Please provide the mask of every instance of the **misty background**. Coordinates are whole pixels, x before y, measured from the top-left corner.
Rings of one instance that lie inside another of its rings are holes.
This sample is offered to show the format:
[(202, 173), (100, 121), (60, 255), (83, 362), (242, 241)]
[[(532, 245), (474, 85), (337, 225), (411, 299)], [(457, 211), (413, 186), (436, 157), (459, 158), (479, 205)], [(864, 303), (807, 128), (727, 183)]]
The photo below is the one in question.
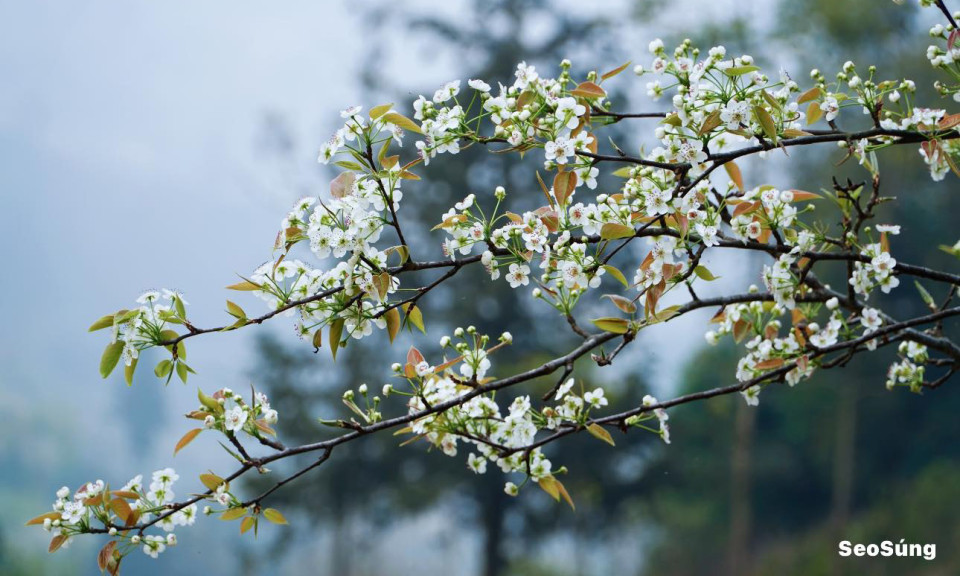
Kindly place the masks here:
[[(517, 61), (526, 60), (548, 75), (567, 56), (577, 74), (613, 68), (628, 60), (649, 65), (648, 42), (661, 36), (669, 47), (688, 36), (705, 49), (716, 43), (753, 55), (773, 73), (783, 65), (803, 87), (814, 64), (830, 76), (846, 60), (880, 64), (882, 77), (906, 74), (924, 88), (933, 80), (923, 55), (936, 13), (888, 2), (815, 0), (723, 2), (616, 1), (596, 7), (583, 2), (522, 0), (430, 2), (30, 2), (0, 1), (0, 244), (5, 265), (0, 329), (0, 574), (96, 574), (97, 537), (76, 538), (69, 549), (47, 555), (48, 533), (22, 524), (50, 507), (56, 488), (101, 478), (115, 485), (166, 466), (178, 469), (178, 493), (192, 492), (201, 471), (226, 471), (233, 461), (205, 436), (173, 458), (172, 447), (190, 425), (181, 415), (196, 406), (196, 389), (263, 387), (280, 410), (279, 435), (287, 444), (323, 437), (315, 418), (343, 416), (339, 393), (364, 381), (379, 390), (394, 360), (376, 338), (346, 350), (336, 365), (294, 337), (290, 319), (189, 341), (191, 366), (198, 371), (187, 386), (155, 380), (148, 352), (132, 388), (118, 374), (102, 381), (97, 370), (105, 336), (85, 333), (92, 320), (131, 303), (145, 289), (168, 287), (183, 290), (197, 326), (222, 324), (226, 286), (267, 259), (281, 218), (298, 197), (324, 193), (334, 170), (316, 163), (316, 150), (340, 124), (340, 108), (394, 102), (409, 115), (411, 101), (453, 78), (508, 82)], [(292, 527), (265, 526), (258, 539), (238, 536), (238, 524), (203, 518), (177, 532), (181, 543), (154, 560), (136, 552), (123, 561), (127, 574), (575, 574), (848, 574), (944, 574), (960, 571), (958, 395), (951, 384), (922, 397), (882, 389), (886, 362), (870, 358), (790, 389), (768, 391), (757, 410), (745, 410), (739, 398), (721, 398), (671, 411), (674, 445), (638, 435), (618, 437), (616, 450), (579, 437), (554, 448), (555, 460), (571, 468), (565, 482), (579, 505), (575, 514), (531, 489), (515, 500), (504, 497), (498, 471), (475, 477), (463, 463), (386, 436), (339, 449), (330, 462), (280, 493), (275, 504), (292, 520)], [(737, 352), (730, 347), (703, 350), (704, 312), (655, 328), (611, 367), (577, 374), (610, 387), (615, 407), (636, 404), (645, 392), (664, 397), (732, 382)], [(893, 249), (898, 260), (956, 270), (955, 261), (928, 246), (955, 242), (956, 180), (932, 186), (915, 149), (881, 153), (885, 189), (907, 201), (886, 208), (883, 218), (905, 226)], [(548, 312), (499, 284), (486, 288), (480, 317), (455, 290), (432, 293), (424, 305), (431, 344), (450, 326), (472, 323), (495, 334), (509, 328), (517, 343), (494, 364), (502, 373), (537, 363), (571, 342), (531, 323)], [(536, 159), (523, 163), (473, 150), (420, 171), (426, 180), (405, 185), (404, 219), (427, 224), (466, 193), (489, 194), (495, 185), (532, 190)], [(747, 181), (816, 190), (828, 186), (834, 173), (863, 179), (854, 166), (834, 167), (843, 156), (830, 147), (742, 165)], [(838, 540), (875, 541), (937, 542), (938, 560), (837, 561)], [(706, 264), (723, 277), (713, 291), (757, 282), (760, 263), (710, 256)], [(626, 73), (610, 82), (613, 98), (625, 110), (663, 110), (645, 98), (645, 81)], [(613, 132), (625, 149), (636, 150), (653, 124), (634, 123)], [(905, 316), (920, 305), (908, 281), (890, 296)], [(438, 254), (441, 235), (418, 237), (417, 254)], [(236, 300), (252, 314), (260, 303), (241, 294)], [(467, 273), (453, 284), (473, 286)]]

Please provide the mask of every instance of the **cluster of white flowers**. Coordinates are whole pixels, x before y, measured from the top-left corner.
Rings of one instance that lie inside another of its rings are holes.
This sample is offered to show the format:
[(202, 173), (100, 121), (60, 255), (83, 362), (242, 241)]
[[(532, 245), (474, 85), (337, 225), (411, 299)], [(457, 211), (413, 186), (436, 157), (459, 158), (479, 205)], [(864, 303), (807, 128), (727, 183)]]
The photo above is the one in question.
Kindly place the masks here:
[[(577, 393), (573, 391), (575, 380), (570, 378), (561, 384), (552, 398), (554, 403), (537, 410), (528, 395), (516, 397), (504, 411), (498, 403), (495, 392), (475, 394), (476, 386), (487, 381), (486, 375), (490, 368), (489, 353), (512, 342), (512, 336), (505, 332), (493, 348), (487, 348), (489, 337), (477, 333), (474, 327), (456, 328), (452, 337), (446, 336), (440, 340), (441, 349), (457, 355), (450, 361), (445, 356), (442, 363), (433, 366), (414, 348), (408, 355), (406, 365), (394, 364), (393, 369), (396, 375), (405, 379), (409, 387), (403, 389), (387, 384), (383, 390), (383, 396), (400, 395), (407, 396), (408, 414), (418, 415), (435, 407), (471, 395), (469, 399), (448, 409), (429, 413), (413, 420), (408, 431), (424, 439), (449, 456), (456, 456), (461, 445), (472, 446), (467, 461), (468, 468), (478, 474), (486, 473), (488, 462), (496, 464), (503, 473), (518, 473), (526, 475), (523, 484), (508, 482), (504, 491), (514, 496), (528, 480), (555, 482), (554, 474), (559, 472), (538, 447), (527, 450), (542, 430), (556, 430), (565, 425), (586, 425), (591, 413), (608, 405), (608, 400), (602, 387)], [(343, 398), (351, 404), (355, 397), (351, 392)], [(666, 422), (666, 414), (659, 411), (657, 417)], [(366, 387), (359, 392), (366, 396)]]
[(889, 368), (887, 376), (886, 387), (891, 390), (897, 386), (905, 386), (914, 392), (919, 392), (924, 382), (925, 363), (929, 360), (927, 347), (914, 341), (904, 341), (899, 345), (898, 350), (901, 360), (892, 364)]
[(269, 400), (264, 393), (253, 391), (251, 403), (245, 402), (240, 394), (233, 391), (229, 388), (224, 388), (217, 391), (211, 396), (206, 396), (202, 391), (198, 392), (201, 404), (198, 409), (187, 414), (188, 418), (201, 420), (205, 429), (217, 430), (229, 435), (235, 434), (242, 431), (256, 438), (262, 438), (265, 434), (273, 436), (276, 432), (271, 428), (280, 419), (277, 411), (270, 406)]
[[(57, 547), (67, 547), (73, 536), (91, 531), (96, 521), (112, 537), (129, 548), (141, 546), (144, 553), (155, 558), (169, 546), (177, 545), (177, 537), (173, 532), (177, 526), (193, 526), (197, 515), (197, 507), (194, 503), (171, 513), (167, 513), (167, 506), (174, 500), (173, 484), (180, 478), (172, 468), (165, 468), (154, 472), (148, 489), (144, 489), (142, 475), (136, 476), (119, 490), (113, 491), (101, 480), (84, 484), (71, 496), (69, 488), (64, 486), (57, 491), (52, 513), (38, 517), (34, 523), (40, 523), (44, 529), (57, 535)], [(134, 534), (123, 528), (138, 523), (150, 522), (154, 515), (162, 516), (156, 524), (167, 535), (151, 535), (141, 536), (142, 531)]]
[[(432, 100), (427, 100), (422, 94), (414, 103), (415, 119), (421, 122), (421, 130), (425, 139), (416, 143), (417, 150), (425, 165), (439, 153), (457, 154), (460, 150), (460, 142), (465, 126), (465, 111), (458, 103), (456, 98), (460, 90), (460, 80), (455, 80), (447, 83), (435, 92)], [(484, 96), (489, 94), (489, 86), (482, 82), (470, 81), (469, 86)], [(449, 107), (446, 103), (452, 100), (453, 105)]]
[(862, 246), (861, 255), (869, 258), (870, 262), (855, 262), (853, 274), (849, 281), (855, 292), (867, 299), (876, 287), (880, 287), (883, 293), (888, 293), (900, 283), (898, 277), (893, 273), (897, 261), (882, 247), (881, 243), (872, 243)]
[[(132, 383), (132, 379), (141, 351), (177, 337), (177, 333), (171, 327), (188, 323), (185, 306), (188, 304), (181, 293), (175, 290), (163, 289), (162, 291), (150, 290), (143, 293), (136, 301), (138, 307), (129, 310), (125, 309), (101, 318), (90, 327), (90, 331), (105, 329), (111, 329), (111, 337), (101, 361), (101, 372), (104, 377), (108, 376), (122, 358), (125, 369), (125, 376), (128, 383)], [(187, 374), (194, 371), (185, 364), (185, 349), (181, 343), (177, 348), (173, 359), (162, 360), (157, 366), (155, 371), (158, 377), (170, 379), (174, 370), (185, 383)]]
[[(746, 343), (747, 354), (738, 361), (736, 376), (740, 382), (748, 382), (789, 362), (797, 363), (785, 375), (786, 382), (791, 386), (813, 375), (814, 367), (803, 350), (807, 341), (817, 346), (833, 344), (840, 325), (836, 312), (826, 327), (821, 328), (815, 323), (808, 324), (807, 335), (795, 328), (781, 336), (782, 323), (780, 319), (789, 309), (782, 303), (756, 301), (727, 306), (714, 320), (718, 325), (717, 329), (709, 331), (704, 335), (708, 343), (717, 344), (721, 335), (732, 334), (738, 341), (749, 338)], [(749, 405), (758, 405), (761, 386), (755, 384), (742, 392)], [(757, 292), (756, 287), (751, 287), (751, 292)]]
[[(953, 82), (947, 83), (939, 81), (934, 84), (942, 96), (951, 96), (955, 102), (960, 102), (960, 46), (957, 42), (957, 31), (949, 24), (945, 26), (941, 24), (936, 24), (929, 31), (930, 37), (943, 42), (946, 46), (931, 45), (927, 48), (926, 56), (932, 66), (948, 73)], [(934, 4), (932, 1), (925, 4)]]
[[(652, 414), (645, 412), (630, 417), (625, 421), (626, 425), (645, 429), (649, 431), (658, 433), (664, 443), (670, 444), (670, 428), (668, 422), (669, 416), (664, 408), (654, 408)], [(645, 395), (642, 400), (642, 404), (645, 409), (659, 404), (658, 399), (650, 395)], [(647, 427), (642, 423), (654, 417), (658, 422), (659, 430), (654, 430)]]

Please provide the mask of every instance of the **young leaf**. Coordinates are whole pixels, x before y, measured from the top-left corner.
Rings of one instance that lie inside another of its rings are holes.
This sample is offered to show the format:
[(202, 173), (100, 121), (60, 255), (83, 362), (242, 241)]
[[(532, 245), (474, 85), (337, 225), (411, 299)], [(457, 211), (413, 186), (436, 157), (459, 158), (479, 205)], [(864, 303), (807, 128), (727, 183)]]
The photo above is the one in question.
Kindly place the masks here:
[(767, 110), (761, 106), (755, 105), (753, 108), (754, 115), (758, 122), (761, 126), (765, 134), (772, 142), (775, 146), (777, 144), (778, 140), (775, 121)]
[(811, 102), (807, 109), (806, 115), (807, 119), (806, 121), (807, 125), (811, 125), (817, 122), (821, 117), (823, 113), (822, 109), (820, 107), (818, 102)]
[(425, 360), (421, 352), (415, 347), (411, 346), (408, 351), (406, 360), (408, 364), (415, 366), (424, 361)]
[(252, 516), (248, 516), (243, 519), (240, 528), (240, 533), (243, 534), (248, 531), (254, 526), (255, 522), (255, 518)]
[(236, 507), (228, 509), (221, 514), (220, 518), (221, 520), (230, 521), (238, 519), (246, 515), (248, 511), (242, 507)]
[(577, 183), (577, 174), (573, 171), (560, 172), (555, 176), (553, 184), (554, 195), (561, 206), (565, 205), (567, 198), (572, 194), (576, 187)]
[(118, 341), (107, 346), (101, 358), (100, 367), (100, 373), (103, 378), (107, 378), (114, 369), (119, 361), (124, 347), (124, 342)]
[(246, 315), (245, 311), (238, 305), (231, 301), (228, 300), (226, 301), (228, 313), (236, 318), (241, 319), (245, 319)]
[(329, 341), (333, 359), (336, 360), (336, 357), (340, 344), (341, 337), (344, 325), (344, 321), (342, 318), (338, 318), (330, 324)]
[(204, 429), (200, 428), (189, 430), (180, 440), (179, 440), (175, 447), (174, 454), (175, 455), (183, 448), (185, 447), (196, 438), (196, 437)]
[(819, 98), (821, 91), (820, 86), (815, 86), (802, 94), (797, 100), (797, 104), (802, 104), (813, 101)]
[(172, 372), (173, 368), (173, 362), (169, 359), (164, 359), (159, 362), (156, 366), (154, 371), (157, 378), (164, 378), (168, 376)]
[(277, 510), (272, 508), (268, 508), (263, 511), (263, 516), (269, 521), (275, 524), (282, 525), (288, 524), (286, 518)]
[(629, 324), (626, 319), (610, 317), (605, 317), (592, 320), (590, 321), (599, 328), (605, 331), (617, 334), (626, 334), (629, 330)]
[(408, 303), (403, 305), (403, 308), (409, 322), (419, 329), (421, 333), (426, 334), (422, 313), (419, 308)]
[(606, 80), (617, 75), (625, 70), (631, 63), (631, 61), (627, 61), (627, 62), (616, 68), (601, 75), (601, 80)]
[(704, 266), (700, 265), (695, 268), (694, 272), (697, 276), (702, 279), (709, 282), (717, 279), (718, 277), (716, 276), (708, 269)]
[(410, 119), (396, 112), (391, 112), (384, 114), (382, 118), (386, 121), (408, 131), (416, 133), (422, 133), (420, 127)]
[(125, 525), (131, 524), (131, 518), (133, 511), (127, 502), (122, 498), (115, 498), (110, 501), (110, 508)]
[(744, 191), (743, 177), (741, 171), (736, 163), (731, 161), (724, 164), (724, 168), (731, 179), (740, 191)]
[(602, 426), (596, 423), (592, 423), (587, 426), (587, 431), (593, 436), (615, 447), (615, 443), (609, 432)]
[(615, 294), (605, 294), (603, 297), (609, 298), (616, 307), (625, 313), (630, 314), (634, 313), (637, 309), (636, 305), (629, 299)]
[(138, 363), (138, 358), (133, 358), (130, 365), (125, 366), (124, 373), (125, 380), (128, 386), (132, 385), (133, 379), (134, 374)]
[(915, 280), (915, 285), (917, 289), (920, 294), (923, 301), (930, 309), (935, 311), (937, 308), (936, 304), (932, 296), (919, 282)]
[(220, 477), (211, 473), (205, 473), (201, 474), (199, 478), (203, 485), (211, 491), (215, 491), (225, 481)]
[(183, 362), (181, 361), (176, 363), (176, 371), (178, 376), (185, 385), (187, 383), (188, 373), (192, 373), (193, 371), (190, 367)]
[(587, 98), (602, 98), (606, 96), (606, 92), (598, 85), (592, 82), (581, 82), (575, 89), (571, 91), (571, 95)]
[(576, 510), (574, 503), (570, 495), (566, 489), (562, 482), (554, 477), (554, 482), (557, 488), (560, 495), (568, 504), (572, 510)]
[(727, 76), (731, 77), (735, 77), (743, 75), (760, 70), (759, 66), (749, 65), (744, 66), (734, 67), (725, 69), (724, 72)]
[(36, 525), (42, 525), (47, 518), (53, 520), (57, 520), (61, 519), (61, 512), (48, 512), (32, 519), (26, 523), (27, 526)]
[(54, 553), (67, 541), (68, 537), (64, 535), (60, 534), (52, 538), (47, 551), (50, 553)]
[(331, 195), (335, 198), (342, 198), (348, 195), (352, 190), (356, 177), (353, 171), (348, 171), (340, 174), (330, 182), (330, 187)]
[(218, 413), (223, 410), (222, 405), (215, 399), (211, 397), (204, 394), (200, 388), (198, 388), (198, 400), (200, 401), (201, 405), (213, 411)]
[(602, 227), (600, 233), (601, 238), (608, 240), (631, 237), (636, 234), (635, 230), (631, 227), (623, 224), (615, 223), (605, 223)]
[(544, 476), (538, 480), (538, 485), (553, 498), (558, 502), (560, 498), (560, 493), (553, 476)]
[(604, 265), (603, 269), (619, 282), (625, 287), (629, 287), (629, 284), (621, 271), (615, 267), (611, 265)]
[(262, 286), (259, 285), (247, 280), (243, 280), (245, 281), (227, 286), (226, 288), (231, 290), (242, 291), (252, 291), (261, 290)]
[(705, 119), (699, 131), (699, 135), (703, 135), (708, 133), (720, 126), (721, 122), (720, 114), (720, 110), (715, 110)]
[(90, 332), (96, 331), (113, 326), (115, 314), (111, 314), (102, 317), (91, 325), (88, 330)]
[(398, 309), (394, 307), (387, 311), (387, 312), (384, 316), (387, 326), (390, 343), (393, 343), (401, 327), (401, 321)]
[(393, 103), (389, 103), (373, 107), (369, 112), (370, 120), (376, 120), (391, 110), (394, 104)]
[(100, 550), (97, 557), (97, 563), (99, 568), (103, 573), (108, 567), (109, 561), (112, 559), (114, 550), (117, 544), (116, 540), (110, 540)]

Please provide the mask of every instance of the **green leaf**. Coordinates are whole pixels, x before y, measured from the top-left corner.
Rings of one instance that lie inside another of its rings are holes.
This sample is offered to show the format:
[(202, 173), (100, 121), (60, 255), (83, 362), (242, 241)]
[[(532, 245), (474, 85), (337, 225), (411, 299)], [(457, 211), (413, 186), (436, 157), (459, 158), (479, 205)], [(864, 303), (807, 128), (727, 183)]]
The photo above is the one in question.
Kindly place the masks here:
[(539, 478), (538, 485), (553, 498), (558, 502), (560, 498), (560, 493), (553, 476), (547, 476)]
[(386, 323), (390, 342), (393, 343), (401, 327), (401, 321), (400, 314), (397, 308), (394, 307), (387, 311), (387, 312), (384, 316)]
[(419, 329), (424, 335), (426, 332), (422, 314), (419, 308), (408, 303), (403, 305), (403, 308), (407, 318), (407, 321)]
[(226, 521), (230, 521), (238, 519), (243, 517), (247, 514), (247, 510), (242, 507), (237, 507), (228, 509), (221, 514), (220, 519)]
[(112, 327), (114, 323), (115, 314), (111, 314), (102, 317), (91, 325), (87, 331), (91, 332), (97, 331), (105, 328)]
[(182, 362), (178, 362), (176, 365), (176, 371), (178, 376), (185, 385), (187, 383), (188, 373), (190, 370), (188, 366)]
[(275, 524), (284, 525), (288, 524), (286, 518), (277, 510), (272, 508), (268, 508), (263, 511), (263, 516), (269, 521)]
[(198, 398), (202, 406), (203, 406), (216, 413), (222, 412), (223, 408), (215, 398), (205, 395), (200, 388), (198, 388)]
[(716, 110), (707, 116), (698, 132), (701, 136), (710, 132), (721, 125), (720, 110)]
[(329, 341), (333, 358), (335, 361), (340, 344), (341, 337), (344, 325), (344, 320), (341, 318), (337, 318), (330, 324)]
[(919, 282), (915, 280), (915, 285), (923, 300), (925, 304), (933, 310), (936, 310), (937, 308), (936, 304), (932, 296)]
[(635, 230), (630, 226), (617, 223), (605, 223), (602, 227), (600, 233), (601, 238), (608, 240), (614, 239), (631, 237), (636, 234)]
[(811, 102), (807, 109), (806, 117), (807, 115), (806, 124), (811, 125), (815, 123), (822, 117), (823, 113), (818, 102)]
[(629, 330), (629, 323), (626, 319), (611, 317), (605, 317), (596, 319), (590, 321), (599, 328), (605, 331), (617, 334), (626, 334)]
[(725, 74), (730, 77), (736, 77), (754, 72), (760, 70), (759, 66), (751, 65), (746, 66), (732, 67), (724, 70)]
[(346, 169), (360, 172), (364, 171), (364, 167), (360, 164), (352, 161), (341, 160), (334, 162), (336, 166)]
[(107, 378), (114, 369), (119, 361), (124, 347), (124, 342), (118, 341), (108, 345), (102, 354), (100, 365), (100, 373), (103, 378)]
[(154, 371), (156, 376), (159, 378), (164, 378), (168, 376), (172, 372), (173, 368), (173, 362), (169, 359), (164, 359), (159, 362), (156, 366)]
[(394, 112), (390, 112), (383, 115), (383, 120), (400, 127), (401, 128), (418, 134), (422, 133), (420, 127), (414, 122), (401, 114)]
[(251, 516), (247, 516), (242, 521), (240, 529), (240, 533), (243, 534), (253, 528), (256, 522), (255, 517)]
[(622, 167), (612, 172), (612, 175), (623, 178), (631, 178), (633, 175), (633, 169), (627, 165), (626, 167)]
[(185, 306), (181, 298), (174, 296), (174, 305), (177, 312), (180, 318), (185, 319), (186, 315)]
[(227, 300), (226, 302), (227, 306), (227, 310), (229, 314), (239, 319), (244, 319), (247, 317), (245, 311), (239, 306), (231, 301)]
[(262, 286), (247, 280), (245, 280), (242, 282), (227, 286), (227, 289), (235, 290), (240, 291), (252, 291), (261, 290)]
[(199, 479), (208, 490), (212, 491), (216, 491), (219, 486), (224, 483), (223, 478), (211, 473), (205, 473), (200, 475)]
[(712, 281), (718, 278), (708, 269), (704, 266), (700, 265), (695, 268), (694, 273), (700, 278), (706, 281)]
[(138, 362), (138, 358), (134, 358), (129, 366), (125, 366), (124, 374), (125, 380), (129, 387), (131, 384), (132, 386), (133, 378)]
[(755, 105), (753, 108), (754, 115), (758, 122), (761, 126), (766, 136), (776, 145), (778, 142), (776, 127), (774, 120), (767, 110), (761, 106)]
[(629, 284), (627, 280), (621, 271), (617, 268), (611, 265), (604, 265), (603, 269), (622, 284), (625, 287), (629, 288)]
[(391, 110), (394, 105), (393, 103), (389, 103), (373, 107), (369, 112), (370, 120), (376, 120)]
[(607, 443), (612, 446), (615, 446), (615, 442), (609, 432), (602, 426), (596, 423), (592, 423), (587, 426), (587, 431), (593, 436)]

